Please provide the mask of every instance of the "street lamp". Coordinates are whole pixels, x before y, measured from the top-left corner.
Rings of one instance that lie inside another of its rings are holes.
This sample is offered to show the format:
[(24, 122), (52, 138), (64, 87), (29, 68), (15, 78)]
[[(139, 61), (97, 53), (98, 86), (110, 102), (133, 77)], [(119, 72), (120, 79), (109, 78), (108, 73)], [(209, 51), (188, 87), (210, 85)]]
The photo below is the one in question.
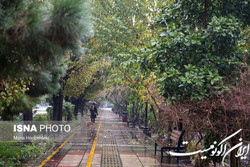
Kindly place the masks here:
[(148, 131), (148, 116), (147, 118), (148, 114), (148, 102), (144, 103), (146, 104), (145, 111), (145, 118), (143, 131), (146, 135)]

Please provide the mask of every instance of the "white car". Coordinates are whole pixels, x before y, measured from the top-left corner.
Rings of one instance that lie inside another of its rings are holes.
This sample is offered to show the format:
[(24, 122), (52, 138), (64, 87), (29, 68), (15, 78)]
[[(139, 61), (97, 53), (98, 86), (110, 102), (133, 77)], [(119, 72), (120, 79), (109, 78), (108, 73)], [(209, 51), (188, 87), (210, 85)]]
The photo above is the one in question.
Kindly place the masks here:
[(47, 108), (52, 107), (50, 106), (36, 106), (36, 107), (32, 109), (33, 117), (47, 115), (48, 111), (47, 113)]

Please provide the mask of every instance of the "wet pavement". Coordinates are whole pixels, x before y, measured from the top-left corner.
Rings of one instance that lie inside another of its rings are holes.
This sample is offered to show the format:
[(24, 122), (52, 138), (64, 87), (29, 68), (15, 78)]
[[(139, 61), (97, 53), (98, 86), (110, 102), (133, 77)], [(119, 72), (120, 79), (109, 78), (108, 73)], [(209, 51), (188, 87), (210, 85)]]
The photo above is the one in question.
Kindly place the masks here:
[(167, 163), (167, 158), (161, 165), (159, 154), (155, 158), (154, 153), (154, 141), (142, 133), (141, 129), (128, 127), (126, 123), (122, 122), (118, 115), (114, 114), (111, 110), (112, 109), (104, 108), (98, 110), (99, 114), (95, 123), (91, 123), (87, 117), (82, 119), (82, 124), (75, 128), (75, 132), (72, 134), (56, 147), (43, 157), (31, 166), (50, 167), (91, 167), (151, 167), (168, 166), (187, 166), (181, 162), (177, 165), (173, 161), (172, 164)]

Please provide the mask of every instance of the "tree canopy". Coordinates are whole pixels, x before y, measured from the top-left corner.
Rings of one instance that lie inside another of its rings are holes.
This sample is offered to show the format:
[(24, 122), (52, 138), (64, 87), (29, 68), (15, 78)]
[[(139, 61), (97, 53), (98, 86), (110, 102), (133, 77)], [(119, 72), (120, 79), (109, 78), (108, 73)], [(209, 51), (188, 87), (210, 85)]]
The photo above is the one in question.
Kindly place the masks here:
[[(246, 35), (243, 31), (246, 26), (244, 19), (240, 20), (242, 15), (247, 14), (235, 15), (226, 15), (226, 13), (230, 13), (233, 7), (227, 4), (227, 8), (223, 8), (219, 5), (207, 1), (201, 2), (178, 1), (178, 2), (165, 5), (162, 9), (161, 13), (156, 19), (158, 23), (162, 28), (159, 30), (161, 34), (160, 37), (154, 40), (147, 46), (141, 49), (140, 59), (141, 67), (147, 70), (154, 71), (159, 76), (157, 80), (161, 95), (171, 100), (200, 100), (204, 97), (214, 92), (222, 92), (228, 89), (227, 84), (237, 77), (242, 69), (246, 67), (247, 63), (243, 61), (247, 59), (244, 53), (246, 42)], [(246, 10), (246, 2), (243, 3), (241, 13)]]
[[(49, 93), (56, 93), (56, 92), (60, 86), (59, 81), (65, 70), (64, 60), (68, 52), (78, 52), (81, 48), (81, 44), (80, 40), (84, 39), (84, 35), (90, 30), (90, 22), (88, 0), (59, 0), (50, 1), (46, 3), (42, 3), (39, 1), (21, 1), (15, 0), (13, 1), (1, 1), (0, 6), (0, 38), (1, 42), (0, 47), (0, 87), (1, 93), (0, 112), (7, 111), (9, 106), (17, 101), (21, 95), (33, 97), (37, 97)], [(13, 94), (8, 93), (8, 91), (13, 91)]]

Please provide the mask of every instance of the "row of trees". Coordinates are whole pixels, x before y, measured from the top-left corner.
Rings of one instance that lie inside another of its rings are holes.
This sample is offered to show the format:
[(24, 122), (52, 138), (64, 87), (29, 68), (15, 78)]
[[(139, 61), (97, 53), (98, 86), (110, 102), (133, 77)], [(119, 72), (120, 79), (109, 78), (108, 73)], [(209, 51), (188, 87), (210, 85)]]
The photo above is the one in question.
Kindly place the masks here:
[[(171, 127), (181, 122), (188, 131), (194, 132), (199, 139), (194, 145), (198, 146), (205, 138), (206, 142), (220, 139), (242, 128), (243, 130), (241, 136), (248, 141), (250, 136), (249, 129), (249, 93), (249, 30), (249, 2), (244, 0), (238, 1), (211, 1), (207, 0), (199, 1), (188, 1), (184, 0), (174, 1), (145, 1), (147, 0), (121, 2), (110, 0), (104, 1), (93, 1), (95, 22), (94, 26), (95, 34), (90, 43), (92, 54), (98, 54), (107, 59), (111, 62), (109, 68), (110, 75), (106, 92), (109, 99), (121, 110), (125, 111), (134, 108), (130, 105), (134, 102), (137, 108), (141, 109), (141, 104), (148, 102), (153, 116), (151, 121), (154, 128), (158, 130), (158, 134), (164, 134), (169, 130), (165, 127)], [(239, 163), (239, 159), (232, 158), (231, 164), (236, 167)], [(215, 163), (221, 160), (210, 157)], [(237, 141), (232, 139), (230, 144), (234, 145)], [(234, 157), (234, 151), (230, 157)]]

